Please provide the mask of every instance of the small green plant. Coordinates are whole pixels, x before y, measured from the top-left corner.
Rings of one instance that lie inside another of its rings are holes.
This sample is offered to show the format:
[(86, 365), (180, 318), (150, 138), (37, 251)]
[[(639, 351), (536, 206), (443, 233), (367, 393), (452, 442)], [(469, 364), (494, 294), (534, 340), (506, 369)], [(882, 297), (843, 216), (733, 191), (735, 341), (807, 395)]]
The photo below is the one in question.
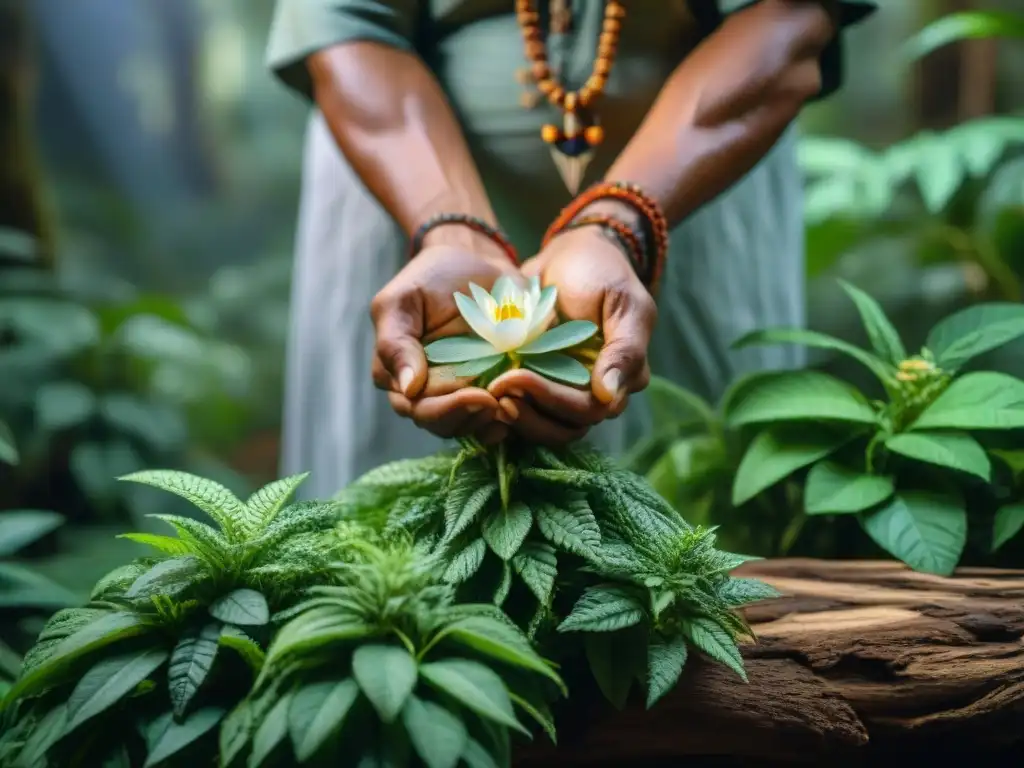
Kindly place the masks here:
[[(827, 374), (811, 370), (760, 374), (740, 383), (731, 391), (724, 408), (729, 425), (756, 431), (742, 459), (733, 483), (733, 503), (741, 504), (810, 466), (803, 489), (804, 511), (809, 515), (858, 515), (865, 530), (876, 543), (915, 569), (949, 575), (961, 557), (967, 537), (968, 498), (986, 500), (984, 492), (993, 480), (991, 455), (975, 435), (1024, 428), (1024, 381), (995, 371), (964, 371), (966, 365), (976, 357), (1024, 335), (1024, 308), (1016, 304), (987, 304), (970, 307), (937, 324), (920, 353), (910, 354), (877, 303), (860, 290), (844, 283), (844, 289), (857, 306), (872, 347), (871, 352), (817, 332), (774, 328), (749, 334), (736, 344), (799, 344), (836, 350), (857, 360), (876, 376), (887, 397), (874, 402), (851, 386)], [(996, 538), (1005, 540), (1006, 522)], [(971, 510), (985, 520), (985, 509)]]

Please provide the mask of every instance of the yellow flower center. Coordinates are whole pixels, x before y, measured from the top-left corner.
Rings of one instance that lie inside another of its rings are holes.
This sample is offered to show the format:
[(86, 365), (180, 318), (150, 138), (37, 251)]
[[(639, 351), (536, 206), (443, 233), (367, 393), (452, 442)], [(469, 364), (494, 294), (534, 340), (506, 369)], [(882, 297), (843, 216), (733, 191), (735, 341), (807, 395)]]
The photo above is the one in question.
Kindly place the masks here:
[(496, 306), (494, 310), (494, 322), (497, 323), (505, 320), (516, 319), (524, 319), (524, 314), (522, 308), (511, 298), (506, 297), (501, 304)]

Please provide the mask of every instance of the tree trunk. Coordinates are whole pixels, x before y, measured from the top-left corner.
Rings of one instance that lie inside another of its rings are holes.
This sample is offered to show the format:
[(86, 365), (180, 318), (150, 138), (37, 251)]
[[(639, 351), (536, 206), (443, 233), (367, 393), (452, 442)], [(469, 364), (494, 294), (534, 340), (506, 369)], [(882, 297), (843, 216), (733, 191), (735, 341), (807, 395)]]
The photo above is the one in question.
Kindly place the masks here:
[(752, 606), (745, 612), (759, 639), (743, 648), (749, 685), (720, 665), (690, 661), (679, 686), (649, 712), (637, 701), (620, 713), (585, 700), (572, 702), (571, 708), (589, 707), (584, 730), (555, 749), (539, 740), (518, 754), (517, 765), (530, 766), (676, 764), (702, 757), (715, 764), (766, 765), (782, 764), (857, 765), (890, 757), (912, 764), (967, 754), (981, 765), (1021, 764), (1024, 738), (1024, 571), (963, 568), (951, 579), (913, 572), (896, 562), (779, 559), (746, 565), (743, 575), (762, 578), (784, 593), (784, 597)]

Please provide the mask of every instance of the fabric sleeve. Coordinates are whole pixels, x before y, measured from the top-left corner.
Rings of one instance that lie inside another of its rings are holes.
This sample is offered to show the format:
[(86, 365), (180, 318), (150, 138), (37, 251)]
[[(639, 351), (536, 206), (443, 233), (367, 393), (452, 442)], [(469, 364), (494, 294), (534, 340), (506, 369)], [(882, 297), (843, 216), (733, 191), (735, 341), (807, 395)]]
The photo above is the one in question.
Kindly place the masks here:
[[(876, 0), (840, 0), (839, 29), (834, 39), (823, 52), (821, 58), (822, 88), (815, 100), (820, 100), (832, 94), (842, 85), (844, 66), (844, 47), (843, 34), (845, 29), (860, 22), (875, 12), (878, 6)], [(724, 16), (741, 10), (755, 4), (761, 0), (718, 0), (719, 23)], [(704, 0), (691, 0), (691, 6), (708, 5)]]
[(283, 83), (308, 99), (312, 99), (312, 83), (306, 67), (306, 58), (316, 52), (337, 44), (354, 41), (373, 41), (408, 51), (415, 50), (414, 38), (419, 19), (419, 0), (277, 0), (270, 31), (266, 54), (267, 66)]

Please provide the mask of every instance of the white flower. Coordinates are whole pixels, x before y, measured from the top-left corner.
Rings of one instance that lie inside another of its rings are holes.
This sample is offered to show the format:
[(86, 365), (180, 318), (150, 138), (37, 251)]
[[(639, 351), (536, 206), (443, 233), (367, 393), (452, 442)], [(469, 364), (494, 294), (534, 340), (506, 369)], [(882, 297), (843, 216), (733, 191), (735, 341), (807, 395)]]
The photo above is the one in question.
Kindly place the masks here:
[(597, 325), (587, 321), (571, 321), (547, 330), (556, 316), (557, 289), (552, 286), (541, 289), (538, 278), (532, 278), (525, 289), (520, 287), (509, 277), (500, 277), (490, 293), (471, 282), (470, 287), (473, 298), (457, 292), (454, 297), (459, 312), (478, 337), (447, 337), (429, 344), (425, 349), (429, 362), (437, 364), (458, 364), (453, 372), (459, 377), (474, 377), (496, 368), (500, 363), (515, 360), (543, 375), (573, 384), (587, 384), (590, 372), (578, 361), (559, 352), (584, 342), (597, 332)]

